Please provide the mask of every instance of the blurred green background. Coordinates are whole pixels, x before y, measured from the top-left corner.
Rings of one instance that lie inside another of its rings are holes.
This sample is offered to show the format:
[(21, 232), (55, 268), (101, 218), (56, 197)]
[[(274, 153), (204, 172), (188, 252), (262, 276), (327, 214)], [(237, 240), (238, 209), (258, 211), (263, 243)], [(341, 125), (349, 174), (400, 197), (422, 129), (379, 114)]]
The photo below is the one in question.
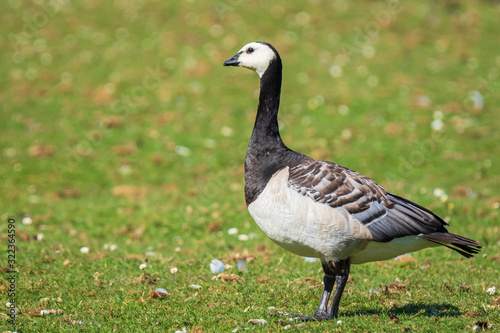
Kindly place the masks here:
[[(246, 211), (243, 193), (243, 163), (258, 101), (258, 76), (247, 70), (221, 67), (246, 43), (259, 40), (272, 43), (282, 55), (284, 71), (280, 118), (281, 134), (288, 147), (318, 159), (333, 161), (373, 178), (390, 191), (425, 205), (452, 223), (449, 230), (478, 240), (487, 247), (474, 261), (461, 261), (449, 251), (427, 250), (414, 255), (408, 264), (375, 263), (353, 268), (355, 282), (341, 305), (351, 315), (343, 329), (367, 329), (388, 311), (368, 294), (369, 287), (391, 283), (397, 271), (416, 295), (423, 288), (445, 289), (440, 283), (469, 286), (468, 294), (448, 296), (444, 302), (459, 308), (446, 322), (453, 332), (481, 321), (498, 326), (499, 311), (486, 289), (498, 283), (500, 182), (500, 103), (499, 4), (495, 1), (321, 1), (287, 2), (126, 0), (122, 1), (8, 0), (2, 5), (0, 35), (0, 150), (1, 180), (0, 203), (2, 251), (7, 251), (7, 218), (16, 218), (19, 324), (31, 331), (141, 329), (174, 331), (189, 323), (188, 329), (213, 331), (249, 327), (246, 306), (253, 305), (253, 315), (267, 318), (268, 306), (313, 313), (322, 287), (298, 288), (290, 301), (289, 281), (310, 276), (321, 282), (320, 265), (308, 263), (276, 247), (260, 231)], [(404, 323), (395, 324), (387, 318), (376, 322), (375, 330), (429, 329), (444, 323), (427, 321), (436, 310), (441, 321), (443, 308), (406, 295), (403, 304), (423, 303), (422, 308), (395, 308)], [(235, 266), (235, 258), (247, 258), (250, 272), (232, 284), (212, 280), (208, 264), (215, 257)], [(157, 286), (167, 288), (170, 296), (162, 301), (146, 297)], [(306, 330), (341, 330), (335, 322), (308, 325)], [(39, 316), (40, 309), (61, 308), (63, 315)], [(441, 267), (436, 273), (418, 271), (423, 262)], [(46, 305), (38, 300), (47, 297), (61, 297), (64, 302)], [(226, 233), (232, 227), (250, 240)], [(262, 328), (271, 331), (283, 329), (280, 323)], [(277, 280), (273, 285), (257, 282), (258, 278)], [(193, 290), (189, 284), (202, 284), (202, 291)], [(82, 246), (91, 248), (87, 256), (79, 252)], [(147, 270), (138, 270), (141, 263), (149, 264)], [(4, 276), (0, 285), (8, 285)]]

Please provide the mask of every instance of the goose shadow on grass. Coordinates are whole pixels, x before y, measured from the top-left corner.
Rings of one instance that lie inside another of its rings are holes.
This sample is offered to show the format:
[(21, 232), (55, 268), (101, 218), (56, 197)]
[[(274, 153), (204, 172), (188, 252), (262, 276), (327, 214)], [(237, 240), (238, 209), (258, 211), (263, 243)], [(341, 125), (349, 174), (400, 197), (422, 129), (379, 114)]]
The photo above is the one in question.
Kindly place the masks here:
[(366, 315), (383, 315), (390, 313), (397, 316), (401, 315), (423, 317), (457, 317), (464, 314), (455, 306), (450, 304), (444, 303), (413, 303), (384, 309), (359, 309), (355, 311), (339, 311), (339, 317), (354, 317)]
[[(349, 317), (378, 316), (388, 316), (402, 317), (399, 319), (407, 319), (417, 317), (425, 317), (429, 318), (438, 317), (458, 317), (464, 314), (455, 306), (445, 303), (413, 303), (402, 306), (398, 306), (384, 309), (362, 308), (355, 311), (339, 311), (338, 319)], [(291, 313), (279, 314), (273, 313), (269, 313), (269, 317), (294, 317), (295, 315)]]

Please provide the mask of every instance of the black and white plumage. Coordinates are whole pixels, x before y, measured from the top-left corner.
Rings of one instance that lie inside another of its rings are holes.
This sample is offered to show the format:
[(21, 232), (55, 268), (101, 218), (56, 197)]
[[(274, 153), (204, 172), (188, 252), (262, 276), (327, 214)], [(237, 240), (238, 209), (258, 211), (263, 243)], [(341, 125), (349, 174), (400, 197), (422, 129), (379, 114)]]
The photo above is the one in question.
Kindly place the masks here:
[[(350, 269), (350, 265), (393, 258), (399, 255), (429, 247), (441, 245), (448, 247), (468, 258), (479, 251), (481, 247), (476, 241), (450, 233), (445, 229), (446, 223), (434, 213), (404, 198), (392, 194), (370, 179), (354, 171), (330, 162), (315, 160), (287, 148), (280, 137), (277, 118), (279, 105), (282, 76), (282, 65), (280, 56), (272, 45), (262, 42), (254, 42), (246, 45), (232, 58), (224, 62), (224, 66), (242, 66), (253, 70), (260, 76), (260, 94), (257, 114), (245, 161), (245, 198), (250, 213), (258, 225), (273, 242), (298, 255), (320, 258), (325, 272), (323, 295), (314, 316), (296, 316), (304, 320), (323, 320), (337, 317), (340, 300)], [(337, 284), (330, 307), (328, 302), (335, 283)]]

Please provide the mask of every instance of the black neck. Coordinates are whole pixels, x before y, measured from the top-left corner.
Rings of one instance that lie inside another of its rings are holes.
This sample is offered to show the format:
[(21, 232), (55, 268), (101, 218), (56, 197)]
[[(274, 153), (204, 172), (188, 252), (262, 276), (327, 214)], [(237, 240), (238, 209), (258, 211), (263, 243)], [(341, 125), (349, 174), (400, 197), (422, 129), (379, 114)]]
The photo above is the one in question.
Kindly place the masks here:
[(291, 160), (296, 157), (296, 154), (287, 148), (280, 137), (277, 116), (278, 115), (282, 75), (282, 65), (280, 59), (276, 52), (276, 57), (271, 63), (261, 78), (259, 103), (254, 127), (248, 148), (245, 161), (245, 197), (247, 205), (250, 205), (259, 195), (263, 191), (272, 175), (286, 166), (289, 165)]
[(250, 142), (259, 143), (259, 146), (276, 145), (284, 146), (280, 136), (277, 117), (279, 108), (281, 84), (282, 82), (282, 65), (281, 60), (278, 55), (277, 58), (272, 61), (260, 80), (260, 91), (259, 102), (256, 119)]

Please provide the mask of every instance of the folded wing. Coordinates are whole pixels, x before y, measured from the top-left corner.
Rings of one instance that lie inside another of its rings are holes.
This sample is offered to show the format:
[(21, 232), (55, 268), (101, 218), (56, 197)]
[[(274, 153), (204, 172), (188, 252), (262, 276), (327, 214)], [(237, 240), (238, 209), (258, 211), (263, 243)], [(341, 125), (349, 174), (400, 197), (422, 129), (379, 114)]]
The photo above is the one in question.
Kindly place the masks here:
[(329, 205), (333, 209), (344, 209), (353, 217), (365, 225), (371, 233), (374, 241), (383, 242), (388, 242), (395, 238), (416, 235), (435, 243), (449, 247), (467, 257), (474, 253), (477, 253), (480, 247), (478, 243), (467, 238), (448, 233), (445, 227), (446, 223), (438, 216), (427, 209), (406, 199), (387, 192), (384, 188), (368, 178), (354, 171), (330, 162), (318, 161), (310, 159), (290, 168), (289, 186), (303, 195), (312, 199), (318, 203)]

